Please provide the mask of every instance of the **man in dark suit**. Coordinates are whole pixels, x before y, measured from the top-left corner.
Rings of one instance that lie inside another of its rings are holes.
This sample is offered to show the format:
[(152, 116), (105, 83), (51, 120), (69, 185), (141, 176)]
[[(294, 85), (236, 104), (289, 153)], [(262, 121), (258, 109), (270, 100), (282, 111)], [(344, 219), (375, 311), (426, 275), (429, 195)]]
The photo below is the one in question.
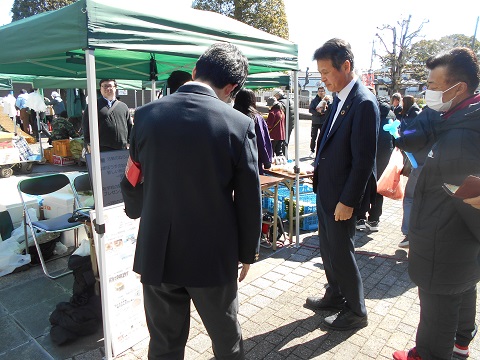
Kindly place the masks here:
[(336, 93), (329, 118), (322, 127), (315, 163), (314, 185), (317, 195), (317, 209), (319, 220), (320, 250), (328, 283), (324, 297), (307, 297), (306, 306), (315, 309), (340, 311), (324, 319), (325, 325), (331, 329), (342, 330), (364, 327), (368, 324), (365, 305), (362, 279), (355, 258), (354, 242), (356, 213), (364, 209), (369, 205), (370, 197), (376, 195), (375, 160), (379, 121), (379, 111), (376, 98), (354, 75), (354, 58), (349, 44), (343, 40), (331, 39), (316, 51), (314, 55), (322, 80), (329, 91)]
[[(219, 43), (211, 46), (198, 60), (192, 74), (193, 81), (182, 86), (173, 94), (141, 107), (135, 112), (135, 123), (130, 141), (130, 157), (139, 166), (144, 177), (141, 218), (134, 263), (134, 271), (141, 275), (147, 324), (150, 332), (149, 359), (183, 359), (189, 331), (190, 304), (192, 300), (212, 340), (215, 357), (221, 359), (244, 359), (242, 334), (238, 320), (237, 276), (242, 282), (256, 257), (256, 250), (261, 231), (261, 198), (254, 124), (249, 117), (232, 108), (229, 104), (245, 82), (248, 72), (248, 61), (233, 44)], [(243, 265), (239, 276), (238, 271), (239, 261)]]

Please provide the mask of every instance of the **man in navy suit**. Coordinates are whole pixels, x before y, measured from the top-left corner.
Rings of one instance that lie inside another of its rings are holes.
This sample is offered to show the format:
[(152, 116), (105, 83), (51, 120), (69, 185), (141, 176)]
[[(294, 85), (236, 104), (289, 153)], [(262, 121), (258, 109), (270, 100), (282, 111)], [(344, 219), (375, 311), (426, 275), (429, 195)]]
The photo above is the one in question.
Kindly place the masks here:
[[(198, 60), (192, 74), (194, 80), (183, 85), (175, 93), (141, 107), (136, 111), (135, 122), (130, 140), (130, 157), (140, 166), (144, 179), (139, 201), (143, 203), (133, 270), (141, 275), (147, 324), (150, 334), (148, 359), (183, 359), (189, 331), (190, 305), (192, 300), (213, 342), (213, 353), (217, 359), (244, 359), (242, 334), (237, 317), (238, 308), (237, 279), (242, 282), (256, 256), (256, 250), (261, 231), (261, 197), (254, 123), (249, 117), (232, 108), (229, 104), (245, 82), (248, 72), (248, 61), (233, 44), (219, 43), (211, 46)], [(238, 276), (239, 261), (243, 266)]]
[(365, 209), (376, 192), (375, 157), (380, 116), (376, 98), (354, 75), (354, 57), (349, 43), (339, 39), (331, 39), (315, 51), (314, 57), (323, 81), (328, 90), (336, 93), (329, 118), (323, 125), (318, 142), (314, 176), (314, 188), (317, 194), (317, 211), (319, 219), (319, 230), (320, 250), (328, 283), (324, 297), (308, 297), (305, 305), (313, 309), (338, 311), (337, 313), (324, 319), (324, 324), (329, 328), (336, 330), (346, 330), (365, 327), (368, 323), (365, 305), (362, 279), (355, 258), (354, 240), (356, 219), (356, 213)]

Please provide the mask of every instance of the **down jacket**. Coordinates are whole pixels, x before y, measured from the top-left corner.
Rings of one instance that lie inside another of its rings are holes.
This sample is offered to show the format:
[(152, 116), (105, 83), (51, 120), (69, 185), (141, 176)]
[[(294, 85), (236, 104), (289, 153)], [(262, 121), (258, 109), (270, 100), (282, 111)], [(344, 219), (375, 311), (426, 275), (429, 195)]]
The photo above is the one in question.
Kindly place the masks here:
[(450, 196), (443, 188), (444, 183), (460, 185), (468, 175), (480, 176), (480, 94), (464, 101), (474, 102), (464, 108), (454, 112), (448, 118), (444, 117), (434, 123), (436, 140), (427, 157), (415, 189), (409, 235), (410, 246), (409, 259), (409, 273), (411, 278), (421, 289), (430, 293), (448, 295), (462, 293), (476, 284), (480, 278), (480, 211), (466, 204), (460, 199)]

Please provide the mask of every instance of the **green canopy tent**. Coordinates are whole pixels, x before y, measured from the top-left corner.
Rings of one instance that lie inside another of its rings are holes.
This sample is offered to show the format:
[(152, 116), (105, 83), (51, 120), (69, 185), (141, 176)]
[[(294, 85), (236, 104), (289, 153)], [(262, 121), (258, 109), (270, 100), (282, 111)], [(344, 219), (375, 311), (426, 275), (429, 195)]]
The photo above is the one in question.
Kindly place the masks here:
[(297, 70), (297, 45), (291, 42), (269, 34), (232, 19), (219, 14), (192, 9), (170, 10), (154, 1), (117, 2), (109, 0), (80, 0), (71, 5), (58, 10), (40, 14), (0, 27), (0, 36), (3, 48), (8, 50), (0, 53), (0, 73), (86, 78), (85, 57), (85, 49), (95, 50), (96, 74), (98, 78), (106, 77), (124, 79), (150, 80), (151, 58), (155, 61), (159, 80), (165, 79), (173, 70), (184, 69), (191, 71), (196, 61), (208, 46), (215, 42), (226, 41), (237, 45), (249, 60), (251, 74), (288, 70)]
[(1, 77), (0, 75), (0, 90), (13, 90), (12, 83), (11, 79), (7, 77)]
[[(80, 0), (59, 10), (40, 14), (0, 27), (0, 37), (4, 51), (0, 52), (0, 73), (79, 78), (87, 78), (87, 93), (95, 94), (97, 78), (113, 78), (133, 80), (152, 80), (152, 93), (155, 94), (155, 77), (162, 81), (174, 70), (183, 69), (191, 72), (198, 57), (213, 43), (223, 41), (235, 44), (249, 60), (251, 74), (285, 71), (294, 71), (294, 87), (298, 82), (298, 48), (296, 44), (261, 31), (220, 14), (191, 9), (173, 10), (153, 0), (139, 0), (128, 2), (109, 0)], [(94, 194), (102, 194), (96, 102), (92, 102), (88, 107), (92, 140), (92, 173)], [(96, 221), (96, 231), (102, 244), (105, 225), (103, 211), (103, 198), (95, 195)], [(112, 354), (111, 340), (108, 330), (108, 310), (103, 306), (106, 359), (110, 359)], [(107, 285), (106, 273), (102, 271), (101, 288)], [(101, 246), (99, 264), (105, 257), (105, 248)], [(295, 112), (298, 113), (298, 99), (295, 95)], [(298, 136), (296, 131), (296, 142), (298, 145)]]

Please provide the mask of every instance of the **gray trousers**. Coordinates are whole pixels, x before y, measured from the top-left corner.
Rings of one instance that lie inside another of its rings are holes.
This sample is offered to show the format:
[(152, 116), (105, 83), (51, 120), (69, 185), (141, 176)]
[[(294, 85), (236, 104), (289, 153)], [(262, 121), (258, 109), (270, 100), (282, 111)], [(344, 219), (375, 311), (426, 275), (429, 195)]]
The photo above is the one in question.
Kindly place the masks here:
[(203, 322), (212, 342), (213, 352), (217, 359), (239, 360), (244, 358), (243, 342), (240, 325), (237, 319), (238, 308), (237, 281), (218, 287), (185, 287), (169, 284), (163, 284), (159, 286), (143, 285), (145, 311), (147, 324), (150, 334), (150, 339), (148, 355), (149, 360), (159, 359), (178, 360), (183, 359), (189, 332), (190, 322), (190, 300), (192, 300)]

